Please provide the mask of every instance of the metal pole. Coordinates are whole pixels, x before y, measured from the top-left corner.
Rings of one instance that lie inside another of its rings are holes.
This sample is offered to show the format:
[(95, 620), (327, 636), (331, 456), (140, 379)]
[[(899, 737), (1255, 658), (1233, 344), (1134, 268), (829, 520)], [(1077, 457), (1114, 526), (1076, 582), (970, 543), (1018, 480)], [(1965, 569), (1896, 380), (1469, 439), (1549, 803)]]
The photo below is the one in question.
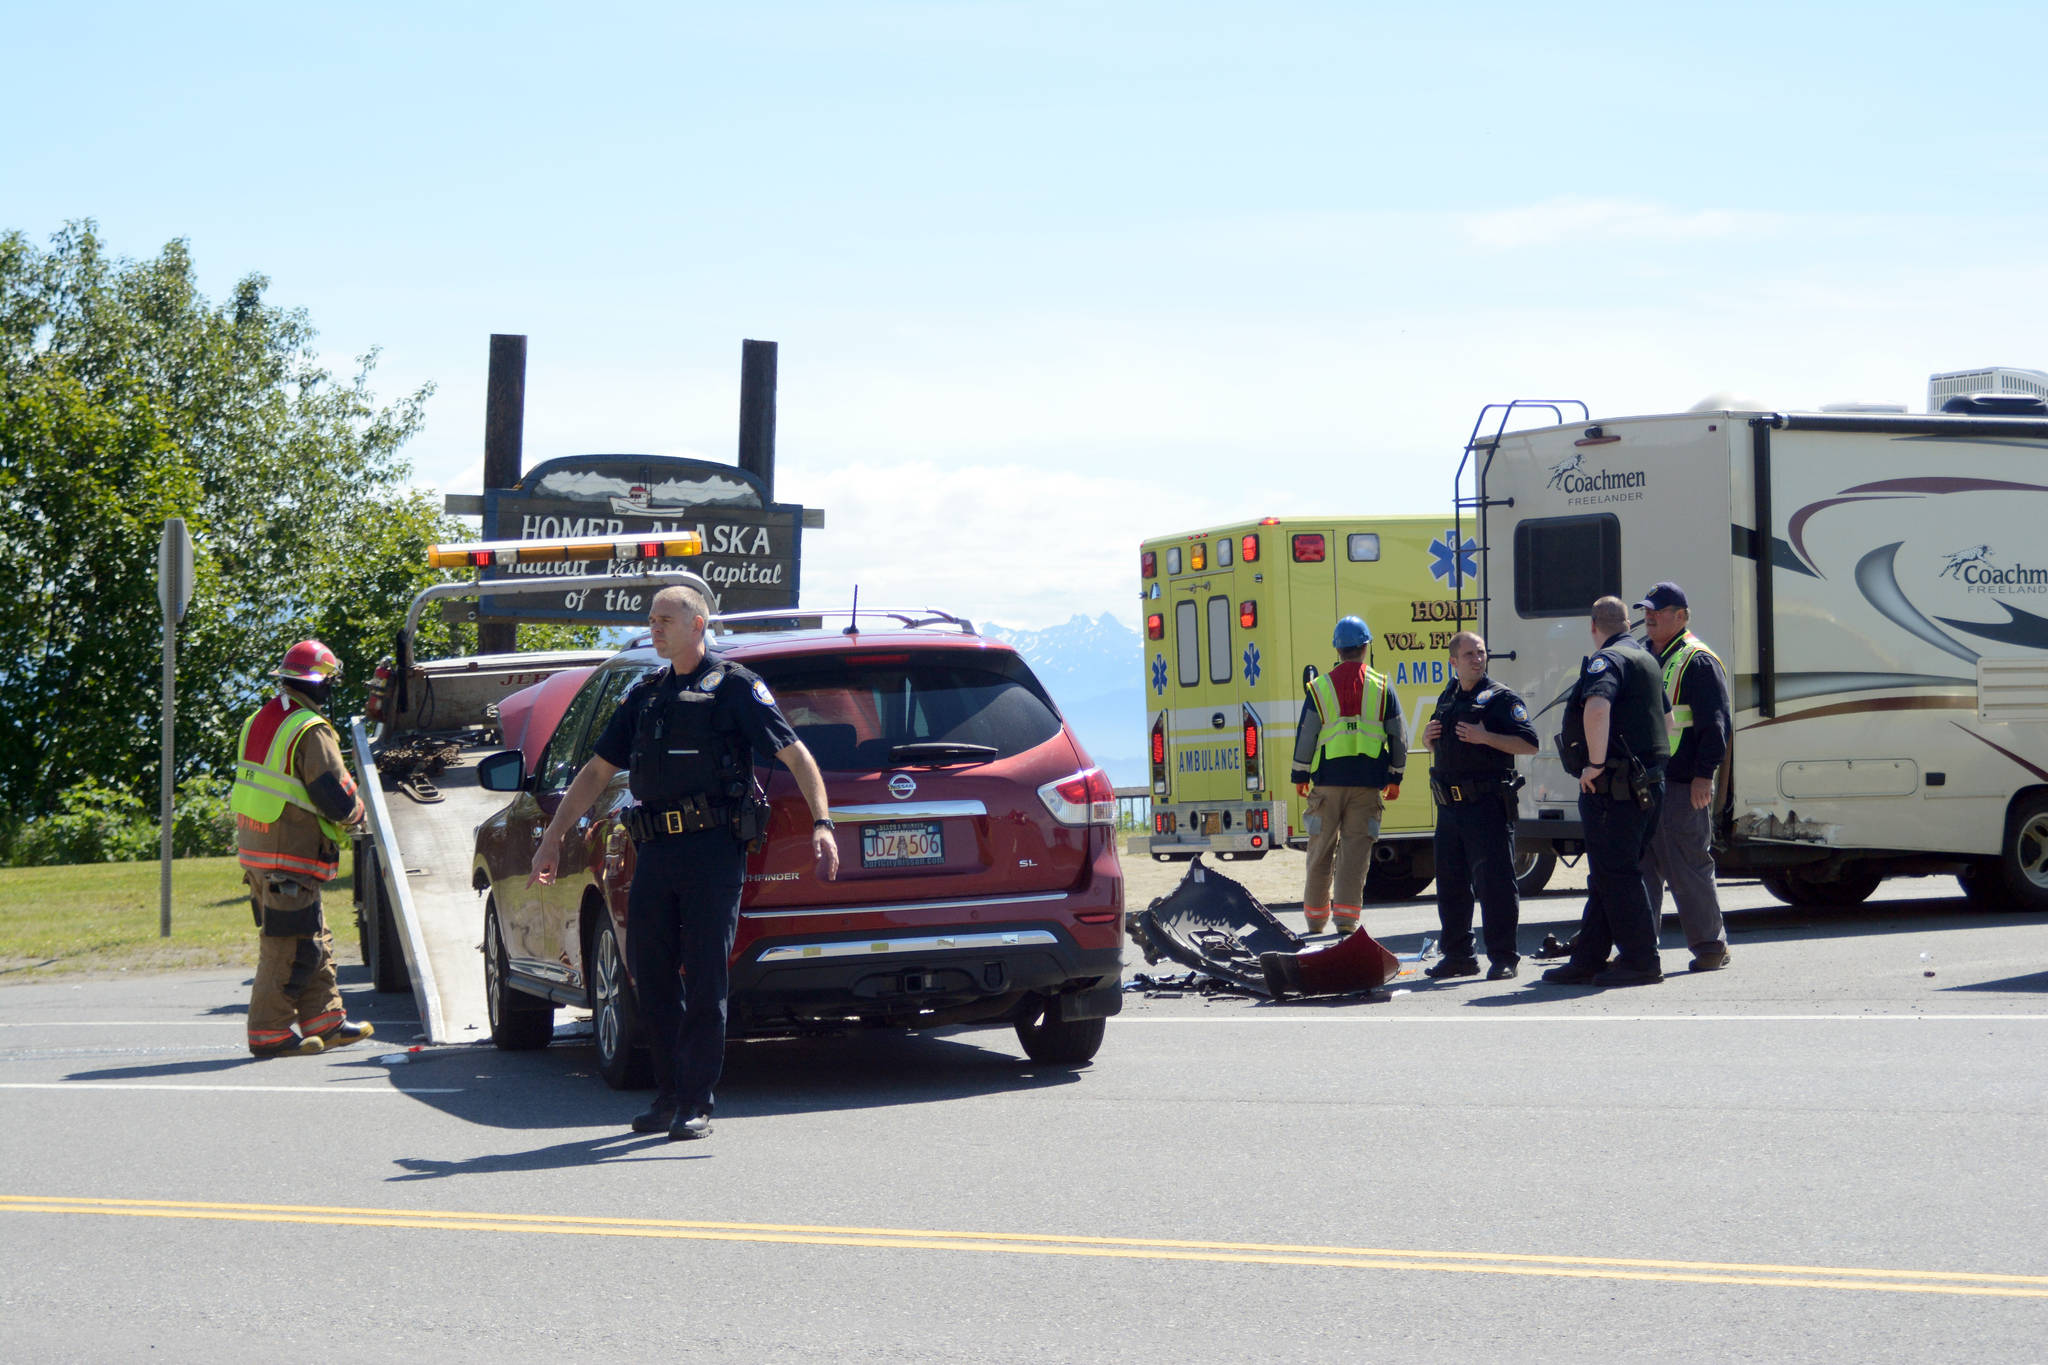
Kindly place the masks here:
[(161, 866), (160, 891), (160, 937), (169, 938), (172, 932), (172, 852), (175, 674), (175, 638), (176, 624), (172, 613), (167, 610), (164, 615), (162, 729), (160, 798), (160, 844)]

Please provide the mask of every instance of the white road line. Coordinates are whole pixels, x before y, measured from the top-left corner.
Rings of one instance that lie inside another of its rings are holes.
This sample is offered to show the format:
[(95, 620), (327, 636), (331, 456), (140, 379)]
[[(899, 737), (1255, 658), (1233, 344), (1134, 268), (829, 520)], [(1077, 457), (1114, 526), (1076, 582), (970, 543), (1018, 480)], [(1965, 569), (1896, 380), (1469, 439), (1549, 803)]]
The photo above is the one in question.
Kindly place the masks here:
[(236, 1020), (111, 1021), (80, 1021), (53, 1020), (49, 1021), (0, 1021), (0, 1028), (77, 1027), (106, 1027), (111, 1028), (142, 1027), (155, 1028), (189, 1026), (242, 1029), (244, 1024)]
[(1111, 1016), (1113, 1025), (1152, 1024), (1252, 1024), (1267, 1025), (1312, 1024), (1320, 1025), (1467, 1024), (1471, 1025), (1545, 1023), (1606, 1024), (1616, 1023), (1793, 1022), (1909, 1023), (1948, 1022), (1988, 1023), (2048, 1022), (2048, 1014), (1953, 1014), (1931, 1015), (1823, 1014), (1605, 1015), (1530, 1015), (1526, 1014), (1345, 1017), (1330, 1015), (1294, 1015), (1282, 1017), (1264, 1013), (1252, 1015), (1159, 1016), (1155, 1017)]
[(350, 1086), (332, 1084), (312, 1085), (237, 1085), (106, 1082), (52, 1082), (48, 1083), (0, 1082), (0, 1090), (133, 1090), (320, 1094), (325, 1095), (378, 1095), (391, 1096), (462, 1093), (462, 1088)]

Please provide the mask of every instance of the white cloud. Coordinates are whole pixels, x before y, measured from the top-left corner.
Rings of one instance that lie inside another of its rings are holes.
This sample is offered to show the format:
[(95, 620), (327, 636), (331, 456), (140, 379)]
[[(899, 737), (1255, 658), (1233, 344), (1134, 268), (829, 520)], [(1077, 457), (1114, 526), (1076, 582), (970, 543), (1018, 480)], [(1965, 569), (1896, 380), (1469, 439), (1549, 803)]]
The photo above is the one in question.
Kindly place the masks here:
[(1524, 248), (1580, 242), (1640, 242), (1660, 244), (1737, 237), (1757, 237), (1775, 231), (1783, 221), (1778, 214), (1714, 209), (1686, 212), (1652, 202), (1571, 197), (1561, 197), (1539, 203), (1458, 216), (1457, 223), (1465, 238), (1476, 245), (1491, 248)]

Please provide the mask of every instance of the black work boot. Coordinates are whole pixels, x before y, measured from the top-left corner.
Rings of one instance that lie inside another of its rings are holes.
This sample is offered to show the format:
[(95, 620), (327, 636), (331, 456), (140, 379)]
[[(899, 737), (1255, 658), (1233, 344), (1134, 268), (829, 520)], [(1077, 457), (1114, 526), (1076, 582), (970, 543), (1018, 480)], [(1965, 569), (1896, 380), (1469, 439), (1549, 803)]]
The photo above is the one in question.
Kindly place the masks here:
[(679, 1115), (667, 1130), (670, 1140), (692, 1140), (708, 1137), (712, 1130), (710, 1110), (699, 1107), (685, 1116)]
[(637, 1133), (653, 1133), (667, 1131), (677, 1116), (678, 1102), (674, 1096), (657, 1096), (651, 1107), (631, 1121), (631, 1130)]
[(374, 1026), (368, 1022), (350, 1021), (345, 1019), (333, 1027), (316, 1035), (322, 1045), (323, 1050), (331, 1050), (358, 1042), (374, 1035)]

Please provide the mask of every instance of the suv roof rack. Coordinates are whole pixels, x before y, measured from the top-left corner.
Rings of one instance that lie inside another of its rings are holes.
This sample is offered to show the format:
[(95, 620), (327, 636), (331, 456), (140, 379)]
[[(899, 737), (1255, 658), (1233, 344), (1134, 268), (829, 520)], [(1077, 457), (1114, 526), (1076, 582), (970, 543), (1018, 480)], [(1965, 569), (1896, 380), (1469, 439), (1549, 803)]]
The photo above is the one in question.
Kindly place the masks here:
[[(878, 616), (894, 621), (907, 630), (935, 626), (951, 626), (966, 634), (978, 634), (971, 620), (934, 608), (844, 608), (826, 607), (759, 610), (715, 615), (710, 618), (711, 625), (798, 620), (812, 618), (846, 618), (851, 622), (858, 616)], [(860, 633), (850, 625), (846, 633)]]

